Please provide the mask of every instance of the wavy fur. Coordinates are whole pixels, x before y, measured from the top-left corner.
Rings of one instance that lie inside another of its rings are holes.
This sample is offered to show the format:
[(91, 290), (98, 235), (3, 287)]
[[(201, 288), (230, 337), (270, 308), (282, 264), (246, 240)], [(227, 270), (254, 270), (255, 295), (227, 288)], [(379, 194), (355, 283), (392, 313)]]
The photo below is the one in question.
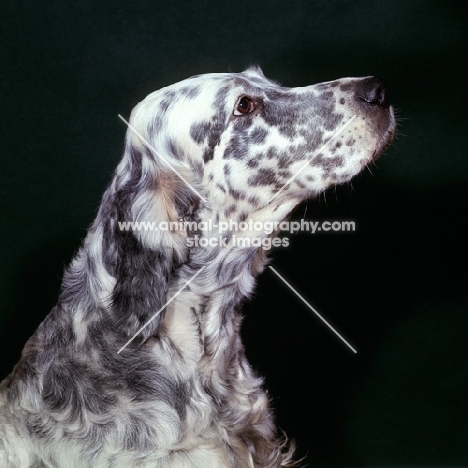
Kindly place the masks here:
[[(196, 238), (215, 239), (217, 234), (204, 229), (122, 230), (118, 222), (168, 222), (275, 221), (283, 221), (297, 204), (335, 184), (345, 182), (376, 157), (390, 141), (394, 127), (393, 115), (382, 93), (376, 99), (376, 85), (369, 91), (370, 78), (350, 78), (304, 88), (286, 89), (265, 78), (258, 68), (241, 73), (200, 75), (151, 94), (132, 112), (131, 125), (144, 139), (128, 129), (124, 154), (84, 243), (65, 274), (58, 303), (24, 347), (21, 359), (0, 388), (0, 466), (7, 468), (284, 468), (293, 466), (293, 446), (277, 433), (262, 379), (249, 366), (239, 334), (242, 302), (251, 295), (257, 275), (264, 269), (268, 257), (262, 248), (215, 245), (203, 249), (188, 242)], [(352, 126), (318, 154), (317, 150), (354, 114)], [(269, 204), (268, 200), (309, 160), (308, 167)], [(259, 233), (230, 229), (224, 235), (230, 240), (236, 235), (254, 238)], [(198, 272), (198, 276), (155, 318), (155, 314)], [(118, 352), (144, 325), (148, 324), (124, 350)]]

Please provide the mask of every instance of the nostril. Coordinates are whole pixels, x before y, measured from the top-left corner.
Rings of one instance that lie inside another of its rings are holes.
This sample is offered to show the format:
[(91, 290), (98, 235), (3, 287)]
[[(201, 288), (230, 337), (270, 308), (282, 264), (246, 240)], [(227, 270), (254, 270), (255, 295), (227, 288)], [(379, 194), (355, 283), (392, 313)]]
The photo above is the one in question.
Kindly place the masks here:
[(371, 77), (363, 81), (361, 90), (358, 94), (359, 98), (369, 104), (375, 105), (386, 108), (389, 106), (388, 94), (385, 85), (383, 81), (375, 77)]

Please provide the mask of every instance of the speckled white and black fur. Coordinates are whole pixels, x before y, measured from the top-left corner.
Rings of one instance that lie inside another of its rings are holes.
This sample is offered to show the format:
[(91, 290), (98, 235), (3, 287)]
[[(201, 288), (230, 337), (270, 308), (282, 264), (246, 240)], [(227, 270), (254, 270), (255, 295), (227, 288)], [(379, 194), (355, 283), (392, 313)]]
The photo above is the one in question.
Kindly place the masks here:
[[(24, 347), (21, 360), (0, 387), (0, 467), (7, 468), (268, 468), (293, 466), (291, 446), (277, 433), (262, 381), (247, 363), (239, 334), (242, 301), (252, 293), (256, 277), (266, 265), (265, 251), (257, 247), (189, 247), (186, 238), (194, 233), (183, 231), (119, 231), (118, 221), (234, 220), (283, 221), (299, 203), (333, 185), (349, 181), (391, 141), (395, 124), (383, 87), (375, 78), (349, 78), (302, 88), (285, 88), (265, 78), (260, 70), (252, 67), (243, 73), (199, 75), (152, 93), (133, 110), (130, 124), (158, 151), (157, 155), (130, 129), (127, 134), (124, 154), (81, 249), (65, 273), (59, 302)], [(119, 350), (203, 265), (205, 270), (119, 354)], [(313, 155), (353, 115), (355, 119), (321, 153)], [(269, 204), (268, 200), (309, 160), (308, 167)], [(162, 156), (207, 200), (203, 201), (162, 161)], [(242, 99), (252, 107), (245, 113), (236, 112)], [(203, 237), (214, 233), (198, 232)]]

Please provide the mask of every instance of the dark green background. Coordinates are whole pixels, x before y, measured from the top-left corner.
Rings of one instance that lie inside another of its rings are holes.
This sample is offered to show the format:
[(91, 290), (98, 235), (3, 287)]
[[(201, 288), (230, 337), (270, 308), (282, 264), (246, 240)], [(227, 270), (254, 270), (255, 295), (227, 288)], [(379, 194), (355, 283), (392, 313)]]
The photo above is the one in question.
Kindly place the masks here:
[(125, 127), (116, 114), (129, 115), (131, 108), (149, 92), (200, 72), (240, 71), (251, 64), (261, 64), (266, 75), (288, 86), (301, 86), (345, 76), (377, 75), (385, 79), (399, 119), (399, 138), (377, 163), (344, 187), (332, 190), (298, 210), (295, 219), (357, 221), (358, 232), (293, 236), (290, 248), (275, 251), (273, 265), (360, 351), (354, 356), (268, 269), (260, 279), (254, 300), (245, 307), (244, 337), (251, 362), (266, 378), (280, 424), (295, 440), (311, 466), (429, 465), (468, 466), (468, 320), (466, 242), (466, 185), (468, 181), (466, 76), (462, 75), (466, 60), (467, 10), (463, 1), (338, 1), (286, 0), (280, 1), (70, 2), (27, 2), (18, 0), (1, 3), (1, 191), (0, 348), (1, 378), (9, 372), (25, 342), (56, 301), (62, 271), (83, 238), (122, 151)]

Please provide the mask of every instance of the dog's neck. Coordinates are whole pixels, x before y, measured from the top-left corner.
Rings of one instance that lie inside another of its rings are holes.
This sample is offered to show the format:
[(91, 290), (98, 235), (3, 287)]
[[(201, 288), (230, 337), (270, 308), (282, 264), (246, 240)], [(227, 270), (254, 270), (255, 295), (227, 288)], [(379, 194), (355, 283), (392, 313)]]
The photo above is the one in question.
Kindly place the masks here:
[[(258, 240), (275, 237), (276, 232), (268, 233), (261, 229), (249, 229), (248, 226), (263, 222), (282, 222), (295, 206), (281, 204), (259, 210), (243, 220), (247, 224), (241, 229), (235, 229), (237, 220), (226, 217), (224, 211), (202, 213), (200, 219), (204, 226), (211, 227), (215, 224), (230, 227), (221, 233), (215, 229), (198, 233), (191, 248), (186, 262), (175, 271), (167, 295), (168, 299), (177, 295), (176, 299), (166, 309), (161, 333), (167, 335), (174, 344), (181, 340), (181, 348), (187, 349), (187, 342), (192, 342), (193, 362), (202, 367), (202, 372), (206, 374), (225, 372), (229, 366), (228, 359), (238, 359), (243, 356), (242, 345), (239, 334), (242, 318), (239, 309), (244, 300), (249, 298), (255, 286), (256, 277), (263, 271), (267, 262), (268, 249), (258, 246)], [(238, 239), (243, 239), (247, 241), (239, 245)], [(249, 242), (256, 240), (253, 246)]]
[(239, 359), (243, 360), (243, 351), (239, 333), (242, 319), (239, 309), (243, 301), (250, 296), (255, 285), (255, 278), (264, 267), (266, 262), (266, 256), (262, 248), (240, 250), (232, 247), (214, 247), (210, 249), (192, 249), (190, 260), (177, 271), (169, 289), (167, 297), (173, 297), (180, 291), (175, 300), (168, 305), (161, 326), (158, 338), (162, 340), (169, 338), (171, 343), (184, 353), (185, 362), (192, 362), (192, 373), (202, 375), (206, 383), (213, 382), (231, 381), (233, 377), (227, 374), (234, 364), (231, 360), (236, 360), (236, 369)]

